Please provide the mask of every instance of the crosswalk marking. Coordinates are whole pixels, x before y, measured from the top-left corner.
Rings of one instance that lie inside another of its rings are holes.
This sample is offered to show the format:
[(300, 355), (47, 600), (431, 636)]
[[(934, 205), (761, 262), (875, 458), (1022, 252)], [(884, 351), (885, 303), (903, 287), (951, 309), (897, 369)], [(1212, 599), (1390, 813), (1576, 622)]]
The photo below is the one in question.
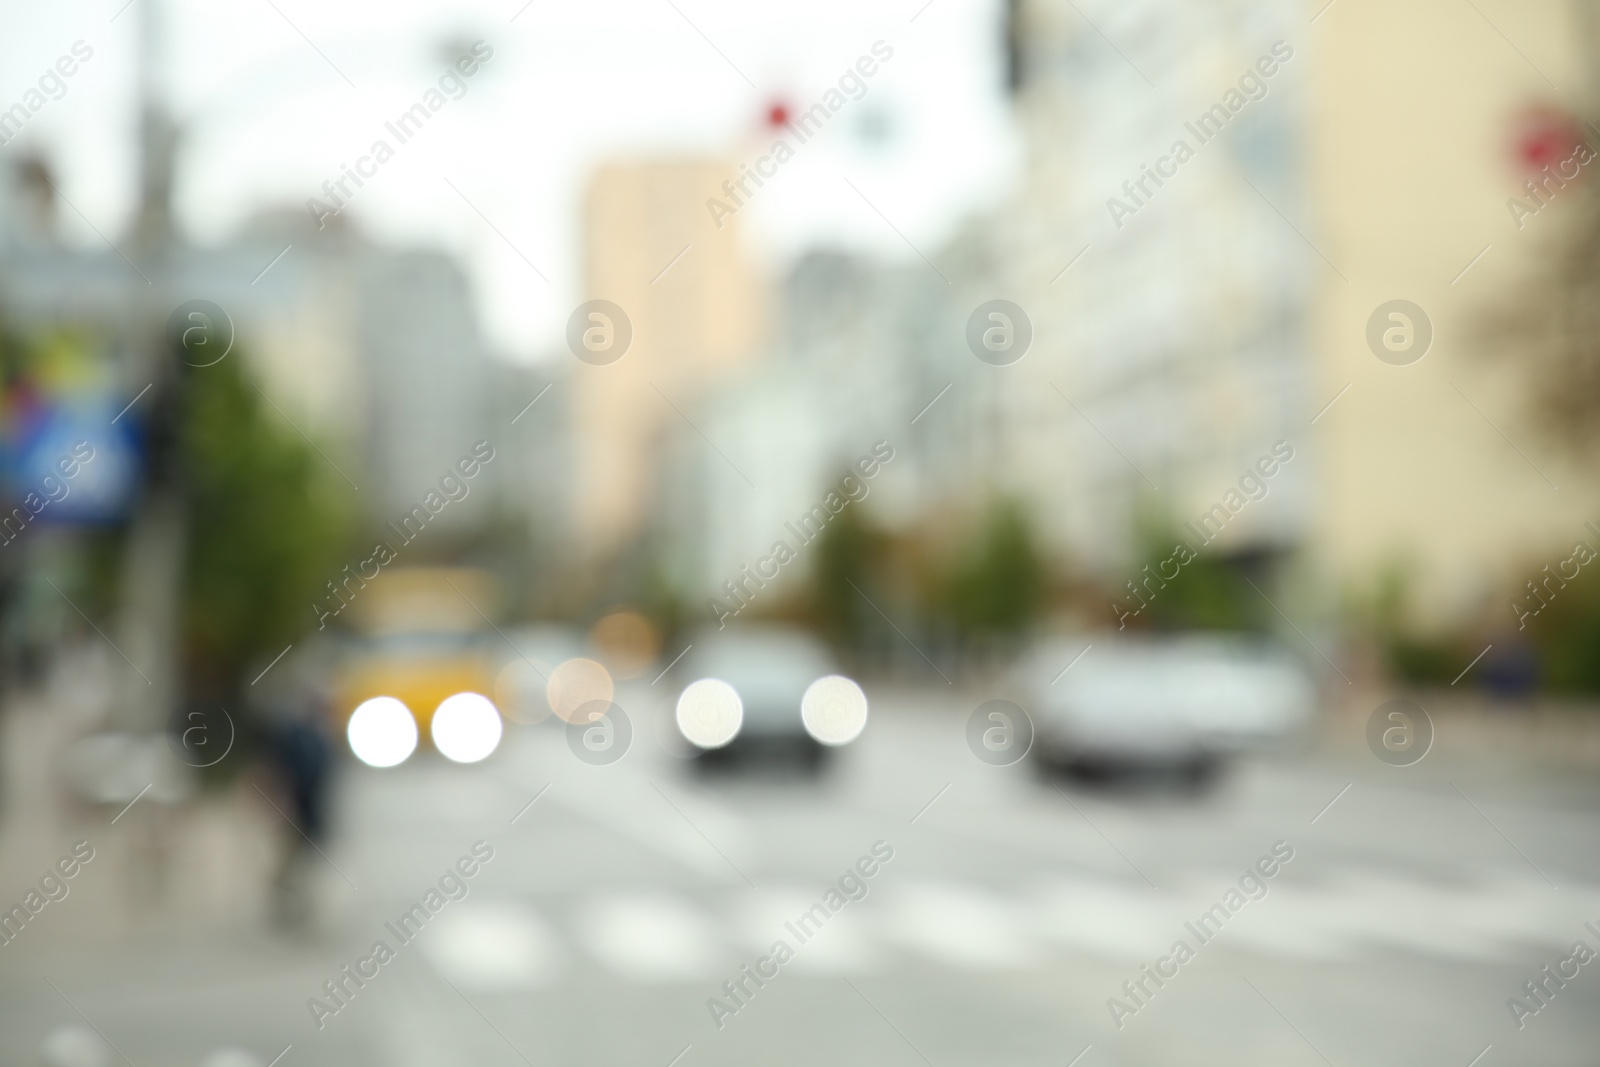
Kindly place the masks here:
[(464, 987), (484, 989), (532, 989), (550, 985), (565, 969), (565, 951), (557, 934), (544, 917), (530, 906), (501, 901), (469, 901), (444, 913), (419, 941), (422, 950), (446, 978)]
[(942, 883), (913, 885), (893, 895), (892, 907), (885, 907), (888, 930), (902, 943), (943, 963), (975, 969), (1001, 969), (1027, 966), (1039, 962), (1037, 947), (1020, 933), (1012, 910), (986, 892), (970, 887)]
[(575, 933), (580, 943), (611, 971), (643, 983), (710, 980), (726, 964), (726, 945), (705, 913), (680, 898), (662, 893), (604, 896), (584, 906), (577, 917)]
[(1180, 932), (1184, 915), (1171, 894), (1153, 890), (1142, 882), (1135, 885), (1080, 878), (1048, 880), (1037, 885), (1024, 899), (1039, 934), (1057, 946), (1116, 961), (1147, 960), (1166, 952)]
[(832, 916), (824, 927), (802, 944), (785, 926), (816, 903), (815, 895), (803, 887), (797, 885), (786, 887), (769, 887), (761, 892), (744, 896), (734, 905), (732, 935), (742, 952), (749, 956), (768, 953), (775, 941), (784, 940), (795, 952), (795, 958), (788, 966), (800, 973), (829, 974), (866, 974), (885, 970), (890, 962), (890, 956), (877, 941), (866, 918), (851, 906)]
[[(659, 892), (463, 902), (429, 929), (423, 950), (442, 974), (465, 987), (514, 990), (547, 987), (575, 967), (595, 964), (633, 984), (717, 983), (763, 955), (781, 938), (794, 948), (793, 971), (821, 976), (877, 973), (927, 964), (981, 972), (1064, 966), (1082, 955), (1119, 965), (1150, 961), (1191, 936), (1185, 925), (1213, 902), (1228, 880), (1192, 875), (1160, 891), (1127, 881), (1082, 874), (1054, 876), (999, 890), (962, 881), (909, 879), (875, 886), (866, 899), (848, 903), (803, 943), (786, 924), (817, 902), (816, 893), (799, 884), (770, 884), (754, 893), (722, 888), (703, 894)], [(1583, 914), (1600, 914), (1600, 888), (1573, 886), (1558, 894), (1525, 872), (1500, 872), (1471, 881), (1437, 884), (1386, 872), (1342, 873), (1321, 881), (1279, 882), (1234, 915), (1206, 951), (1251, 954), (1268, 958), (1330, 960), (1388, 951), (1472, 961), (1520, 958), (1533, 948), (1570, 946)]]

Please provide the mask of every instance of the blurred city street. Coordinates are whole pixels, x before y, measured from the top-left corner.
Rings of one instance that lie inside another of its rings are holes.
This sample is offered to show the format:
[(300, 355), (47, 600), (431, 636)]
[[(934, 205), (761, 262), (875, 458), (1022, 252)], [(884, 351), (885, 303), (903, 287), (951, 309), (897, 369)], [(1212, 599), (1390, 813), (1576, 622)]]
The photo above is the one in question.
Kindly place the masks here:
[(0, 1025), (0, 1067), (917, 1067), (1596, 1067), (1600, 1038), (1600, 576), (1600, 96), (1600, 0), (595, 0), (87, 1), (19, 9), (0, 38)]
[[(1360, 718), (1333, 717), (1310, 750), (1244, 761), (1198, 801), (1159, 781), (1090, 786), (976, 760), (961, 728), (984, 695), (905, 685), (876, 693), (869, 730), (824, 774), (696, 774), (659, 733), (671, 705), (643, 681), (617, 694), (635, 722), (634, 745), (619, 762), (599, 767), (578, 760), (553, 722), (515, 730), (494, 760), (468, 768), (427, 757), (390, 772), (352, 767), (339, 788), (337, 831), (311, 869), (322, 916), (315, 931), (288, 942), (268, 937), (248, 907), (224, 916), (176, 907), (108, 934), (104, 911), (133, 888), (89, 885), (126, 857), (115, 836), (140, 831), (137, 805), (115, 825), (85, 818), (73, 824), (106, 858), (85, 866), (77, 889), (7, 948), (0, 994), (0, 1061), (24, 1064), (52, 1029), (86, 1019), (138, 1067), (195, 1064), (206, 1051), (235, 1045), (287, 1065), (643, 1063), (926, 1063), (1065, 1064), (1085, 1050), (1084, 1065), (1272, 1063), (1465, 1064), (1491, 1044), (1501, 1062), (1588, 1065), (1600, 1025), (1586, 971), (1520, 1032), (1503, 1004), (1600, 920), (1600, 735), (1586, 719), (1549, 712), (1538, 726), (1464, 701), (1431, 703), (1439, 736), (1429, 757), (1411, 767), (1386, 767), (1364, 748)], [(1284, 841), (1294, 858), (1120, 1030), (1105, 1005), (1178, 939), (1260, 857)], [(493, 849), (468, 886), (404, 947), (387, 928), (481, 840)], [(893, 850), (854, 900), (803, 943), (787, 928), (880, 841)], [(381, 938), (399, 953), (319, 1029), (306, 1002)], [(707, 1005), (781, 938), (796, 954), (719, 1028)], [(175, 877), (208, 877), (176, 860)], [(259, 885), (228, 890), (260, 900)], [(260, 802), (248, 818), (277, 818)]]

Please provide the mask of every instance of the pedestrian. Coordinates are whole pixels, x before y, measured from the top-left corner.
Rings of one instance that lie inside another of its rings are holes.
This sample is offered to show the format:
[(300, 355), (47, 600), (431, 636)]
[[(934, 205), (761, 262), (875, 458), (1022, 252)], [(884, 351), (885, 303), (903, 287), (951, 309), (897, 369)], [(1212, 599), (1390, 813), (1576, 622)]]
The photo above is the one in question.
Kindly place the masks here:
[(314, 919), (314, 890), (316, 867), (328, 836), (331, 789), (335, 759), (328, 729), (328, 702), (320, 682), (306, 670), (289, 670), (265, 699), (265, 752), (291, 828), (286, 828), (286, 843), (274, 890), (274, 920), (288, 929), (305, 929)]

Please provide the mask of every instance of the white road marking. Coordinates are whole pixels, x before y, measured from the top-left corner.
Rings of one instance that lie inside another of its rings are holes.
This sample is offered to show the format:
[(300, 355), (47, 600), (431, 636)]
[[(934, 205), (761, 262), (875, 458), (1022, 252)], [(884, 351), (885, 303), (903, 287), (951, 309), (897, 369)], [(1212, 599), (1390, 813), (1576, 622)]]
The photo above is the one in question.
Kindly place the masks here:
[[(736, 935), (746, 952), (767, 955), (780, 939), (795, 952), (795, 959), (784, 968), (814, 974), (856, 974), (883, 971), (891, 960), (875, 937), (869, 913), (862, 911), (862, 901), (848, 903), (822, 923), (821, 930), (806, 926), (804, 942), (784, 924), (793, 924), (805, 913), (822, 900), (829, 883), (808, 886), (798, 882), (791, 885), (742, 896), (734, 910)], [(876, 887), (868, 881), (866, 899), (871, 899)]]
[(974, 969), (997, 969), (1029, 966), (1040, 960), (1035, 943), (1021, 935), (1010, 908), (980, 888), (957, 883), (921, 882), (895, 887), (892, 897), (886, 892), (880, 902), (884, 927), (907, 947), (947, 964)]
[(533, 908), (508, 902), (467, 900), (450, 906), (419, 940), (424, 953), (446, 978), (464, 988), (491, 990), (523, 990), (548, 986), (565, 972), (565, 951), (551, 926)]
[(868, 881), (866, 893), (798, 936), (791, 925), (824, 898), (832, 883), (798, 878), (758, 891), (719, 889), (708, 899), (661, 892), (601, 895), (577, 906), (543, 911), (528, 903), (484, 900), (452, 905), (422, 940), (424, 952), (442, 974), (465, 989), (514, 990), (545, 988), (565, 977), (576, 954), (592, 960), (631, 984), (718, 982), (766, 955), (780, 939), (795, 952), (785, 971), (823, 975), (889, 973), (918, 965), (910, 955), (972, 972), (1070, 966), (1073, 958), (1087, 956), (1124, 965), (1146, 963), (1168, 953), (1180, 937), (1200, 953), (1241, 953), (1276, 959), (1337, 960), (1390, 951), (1416, 952), (1447, 959), (1512, 961), (1542, 948), (1560, 948), (1579, 935), (1572, 929), (1573, 892), (1581, 911), (1600, 912), (1600, 886), (1575, 887), (1560, 895), (1525, 870), (1506, 868), (1469, 883), (1445, 884), (1384, 873), (1348, 874), (1310, 883), (1270, 879), (1266, 897), (1248, 902), (1203, 946), (1186, 925), (1223, 897), (1236, 879), (1225, 872), (1189, 872), (1169, 890), (1097, 875), (1057, 875), (1003, 891), (958, 881)]
[(575, 930), (581, 945), (607, 968), (639, 983), (712, 981), (721, 971), (735, 967), (733, 953), (717, 934), (704, 913), (674, 895), (654, 894), (608, 895), (586, 906), (579, 915)]

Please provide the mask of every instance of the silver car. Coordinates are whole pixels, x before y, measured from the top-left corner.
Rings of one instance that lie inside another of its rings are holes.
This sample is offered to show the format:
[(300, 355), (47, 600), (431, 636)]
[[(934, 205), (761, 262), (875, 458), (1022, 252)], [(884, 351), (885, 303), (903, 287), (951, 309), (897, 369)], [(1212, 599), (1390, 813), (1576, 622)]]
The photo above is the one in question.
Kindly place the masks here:
[(743, 712), (730, 740), (713, 744), (686, 734), (695, 747), (695, 758), (702, 766), (715, 766), (753, 758), (793, 761), (813, 770), (825, 764), (828, 748), (809, 733), (802, 719), (802, 698), (814, 681), (834, 673), (834, 663), (825, 645), (805, 631), (790, 627), (753, 625), (723, 630), (706, 630), (698, 634), (689, 653), (675, 670), (682, 694), (708, 679), (724, 683), (735, 691)]
[(1263, 640), (1237, 635), (1190, 634), (1139, 638), (1104, 635), (1043, 643), (1022, 663), (1019, 685), (1035, 722), (1034, 756), (1047, 767), (1090, 773), (1126, 768), (1169, 768), (1185, 773), (1198, 783), (1210, 778), (1226, 758), (1247, 751), (1284, 745), (1305, 735), (1317, 704), (1314, 683), (1299, 661)]

